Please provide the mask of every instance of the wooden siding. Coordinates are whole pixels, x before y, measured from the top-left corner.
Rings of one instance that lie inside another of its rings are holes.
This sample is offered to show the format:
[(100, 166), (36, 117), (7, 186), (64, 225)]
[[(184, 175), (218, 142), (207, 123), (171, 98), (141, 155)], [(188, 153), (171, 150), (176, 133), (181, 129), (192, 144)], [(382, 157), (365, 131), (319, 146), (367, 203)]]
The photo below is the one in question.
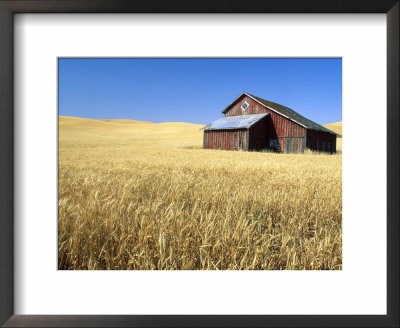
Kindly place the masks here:
[[(226, 116), (246, 115), (251, 114), (270, 113), (267, 125), (267, 148), (269, 145), (269, 140), (274, 139), (278, 140), (279, 145), (278, 149), (282, 152), (287, 152), (288, 149), (292, 152), (303, 152), (306, 145), (306, 129), (297, 123), (265, 107), (245, 94), (234, 103), (226, 110)], [(250, 106), (244, 111), (240, 108), (245, 100)], [(290, 144), (289, 149), (288, 144)]]
[(329, 152), (331, 153), (336, 152), (336, 135), (331, 134), (326, 132), (320, 131), (311, 130), (307, 130), (306, 145), (306, 147), (312, 150)]
[(248, 150), (248, 129), (238, 129), (236, 130), (205, 130), (204, 133), (203, 148), (208, 149), (236, 150)]
[[(305, 136), (305, 131), (306, 129), (302, 126), (271, 110), (267, 108), (245, 95), (239, 99), (227, 110), (226, 115), (227, 116), (245, 115), (252, 114), (269, 113), (271, 117), (273, 125), (275, 128), (275, 132), (278, 137), (292, 136), (301, 137)], [(241, 106), (244, 101), (248, 102), (249, 106), (246, 111), (241, 110)]]
[(304, 137), (286, 137), (282, 138), (278, 138), (279, 142), (279, 151), (283, 153), (300, 153), (304, 152), (306, 144), (306, 138)]

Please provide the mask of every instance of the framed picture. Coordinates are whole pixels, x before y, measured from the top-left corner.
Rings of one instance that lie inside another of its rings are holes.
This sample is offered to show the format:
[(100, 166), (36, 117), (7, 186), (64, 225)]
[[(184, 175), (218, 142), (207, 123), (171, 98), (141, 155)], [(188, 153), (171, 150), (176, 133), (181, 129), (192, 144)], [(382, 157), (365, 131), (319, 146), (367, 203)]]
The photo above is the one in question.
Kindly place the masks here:
[[(204, 2), (120, 1), (4, 1), (0, 1), (1, 120), (0, 125), (0, 208), (1, 218), (0, 323), (6, 326), (215, 326), (360, 326), (399, 326), (398, 250), (399, 142), (399, 5), (398, 1), (261, 1)], [(374, 131), (375, 136), (365, 135), (366, 130)]]

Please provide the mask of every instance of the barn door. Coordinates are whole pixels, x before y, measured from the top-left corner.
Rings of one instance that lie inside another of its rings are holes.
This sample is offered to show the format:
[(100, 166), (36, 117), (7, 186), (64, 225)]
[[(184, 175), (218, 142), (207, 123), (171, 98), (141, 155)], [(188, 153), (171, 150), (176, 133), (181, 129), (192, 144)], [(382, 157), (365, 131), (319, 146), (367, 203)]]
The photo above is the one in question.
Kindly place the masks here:
[(235, 150), (239, 150), (242, 149), (243, 143), (242, 137), (242, 133), (239, 131), (234, 133), (234, 148)]
[(287, 138), (286, 143), (286, 152), (289, 153), (291, 152), (291, 146), (292, 138)]
[(238, 133), (236, 132), (234, 132), (234, 150), (237, 150), (238, 148)]

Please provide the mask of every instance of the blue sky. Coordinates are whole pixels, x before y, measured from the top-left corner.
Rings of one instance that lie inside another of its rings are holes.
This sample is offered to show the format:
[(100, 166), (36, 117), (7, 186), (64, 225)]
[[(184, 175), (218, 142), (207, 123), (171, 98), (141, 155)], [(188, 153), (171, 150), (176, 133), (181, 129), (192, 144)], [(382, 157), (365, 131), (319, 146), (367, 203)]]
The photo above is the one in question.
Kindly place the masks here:
[(155, 122), (182, 122), (207, 124), (221, 117), (221, 111), (244, 91), (259, 97), (287, 106), (304, 116), (320, 124), (342, 121), (342, 61), (337, 58), (211, 58), (178, 58), (172, 59), (158, 58), (59, 58), (59, 115), (107, 119), (128, 119)]

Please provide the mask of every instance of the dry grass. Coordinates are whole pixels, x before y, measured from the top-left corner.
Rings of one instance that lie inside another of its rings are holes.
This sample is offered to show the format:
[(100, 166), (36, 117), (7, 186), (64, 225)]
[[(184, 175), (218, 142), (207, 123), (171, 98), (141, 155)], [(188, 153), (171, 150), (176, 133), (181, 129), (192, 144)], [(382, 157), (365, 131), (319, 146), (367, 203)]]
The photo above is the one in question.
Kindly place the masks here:
[(342, 259), (341, 226), (342, 208), (341, 155), (290, 155), (250, 152), (233, 152), (201, 149), (202, 137), (201, 126), (183, 123), (154, 124), (142, 122), (91, 120), (61, 117), (59, 127), (59, 269), (164, 269), (168, 270), (223, 269), (341, 269)]
[(323, 126), (330, 130), (340, 135), (341, 138), (342, 136), (342, 122), (334, 122), (336, 123), (331, 123)]

